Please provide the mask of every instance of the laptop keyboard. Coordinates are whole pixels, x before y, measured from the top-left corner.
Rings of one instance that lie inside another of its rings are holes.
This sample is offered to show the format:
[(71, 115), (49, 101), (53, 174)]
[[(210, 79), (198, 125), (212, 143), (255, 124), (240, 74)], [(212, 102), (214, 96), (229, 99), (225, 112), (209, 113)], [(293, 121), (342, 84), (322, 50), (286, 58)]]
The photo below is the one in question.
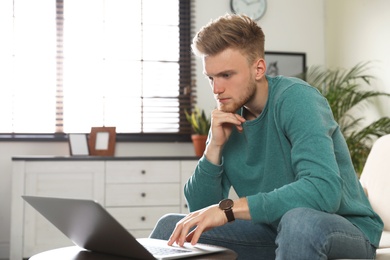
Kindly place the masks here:
[(171, 247), (173, 248), (167, 247), (160, 247), (156, 246), (144, 245), (149, 252), (153, 255), (169, 255), (174, 254), (181, 253), (192, 252), (190, 251), (185, 249), (177, 248)]

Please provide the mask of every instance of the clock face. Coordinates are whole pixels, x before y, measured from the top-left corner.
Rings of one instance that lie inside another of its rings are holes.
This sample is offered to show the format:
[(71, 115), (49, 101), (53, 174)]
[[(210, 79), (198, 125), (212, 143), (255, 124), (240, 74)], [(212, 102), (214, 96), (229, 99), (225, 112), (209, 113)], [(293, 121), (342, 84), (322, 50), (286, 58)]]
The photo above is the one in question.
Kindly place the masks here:
[(221, 201), (220, 200), (219, 206), (222, 210), (226, 210), (232, 208), (234, 204), (234, 202), (230, 199), (226, 199)]
[(266, 10), (266, 4), (267, 6), (266, 0), (231, 0), (231, 8), (234, 13), (239, 14), (244, 14), (255, 20), (259, 20), (264, 14)]

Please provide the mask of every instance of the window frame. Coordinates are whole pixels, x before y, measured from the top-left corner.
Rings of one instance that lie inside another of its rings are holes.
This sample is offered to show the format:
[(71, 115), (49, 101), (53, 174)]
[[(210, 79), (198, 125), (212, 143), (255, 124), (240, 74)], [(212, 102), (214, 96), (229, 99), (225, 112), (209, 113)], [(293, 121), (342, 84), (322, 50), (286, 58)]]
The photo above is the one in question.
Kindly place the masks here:
[[(179, 75), (179, 88), (180, 92), (179, 97), (180, 103), (179, 107), (180, 113), (180, 121), (179, 132), (172, 133), (168, 132), (154, 133), (116, 133), (116, 142), (191, 142), (191, 125), (187, 122), (184, 111), (186, 109), (193, 109), (196, 98), (194, 61), (191, 52), (191, 44), (193, 29), (193, 11), (192, 13), (193, 0), (179, 0), (179, 15), (180, 23), (179, 27), (180, 33), (180, 42)], [(0, 133), (0, 141), (28, 141), (61, 142), (68, 141), (68, 133), (56, 132), (51, 133)], [(64, 0), (56, 0), (57, 3), (63, 3)], [(54, 128), (58, 129), (57, 122)]]
[[(191, 142), (191, 134), (169, 133), (142, 133), (144, 134), (136, 133), (116, 133), (116, 142), (177, 142), (181, 143), (186, 142)], [(63, 133), (43, 134), (33, 133), (12, 133), (8, 134), (4, 133), (0, 133), (0, 142), (14, 141), (27, 142), (67, 142), (68, 140), (69, 134)], [(86, 134), (89, 136), (89, 133)]]

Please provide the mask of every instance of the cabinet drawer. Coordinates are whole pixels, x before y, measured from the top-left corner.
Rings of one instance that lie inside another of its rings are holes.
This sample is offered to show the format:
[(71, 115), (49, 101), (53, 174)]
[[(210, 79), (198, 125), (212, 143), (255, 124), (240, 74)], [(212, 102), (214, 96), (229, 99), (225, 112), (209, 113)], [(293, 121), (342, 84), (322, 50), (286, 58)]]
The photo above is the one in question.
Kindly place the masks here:
[(127, 229), (130, 230), (153, 229), (159, 219), (164, 215), (168, 213), (175, 213), (179, 212), (179, 206), (175, 207), (139, 207), (117, 208), (107, 208), (107, 211), (117, 219), (119, 223)]
[(131, 234), (133, 237), (138, 238), (145, 238), (149, 237), (149, 236), (153, 230), (154, 229), (146, 229), (140, 230), (136, 229), (138, 230), (128, 230)]
[(115, 162), (107, 161), (106, 164), (106, 182), (109, 183), (157, 183), (180, 182), (180, 163), (177, 161), (125, 161)]
[(168, 184), (159, 184), (106, 184), (106, 206), (148, 206), (171, 205), (175, 205), (175, 206), (180, 204), (180, 183)]
[(99, 172), (104, 173), (104, 161), (73, 161), (70, 163), (66, 161), (28, 161), (25, 165), (25, 174), (34, 173), (49, 173), (55, 175), (58, 173), (76, 173), (80, 172), (84, 173), (91, 172)]

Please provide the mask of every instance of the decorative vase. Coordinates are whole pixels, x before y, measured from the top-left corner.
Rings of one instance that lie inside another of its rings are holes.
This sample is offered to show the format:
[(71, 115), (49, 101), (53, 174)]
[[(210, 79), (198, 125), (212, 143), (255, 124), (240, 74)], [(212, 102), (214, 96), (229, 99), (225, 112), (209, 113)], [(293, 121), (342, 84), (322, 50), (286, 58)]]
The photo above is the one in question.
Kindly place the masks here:
[(203, 155), (206, 145), (206, 141), (208, 136), (207, 135), (203, 135), (195, 134), (191, 136), (191, 137), (193, 144), (196, 156), (199, 157), (200, 157)]

